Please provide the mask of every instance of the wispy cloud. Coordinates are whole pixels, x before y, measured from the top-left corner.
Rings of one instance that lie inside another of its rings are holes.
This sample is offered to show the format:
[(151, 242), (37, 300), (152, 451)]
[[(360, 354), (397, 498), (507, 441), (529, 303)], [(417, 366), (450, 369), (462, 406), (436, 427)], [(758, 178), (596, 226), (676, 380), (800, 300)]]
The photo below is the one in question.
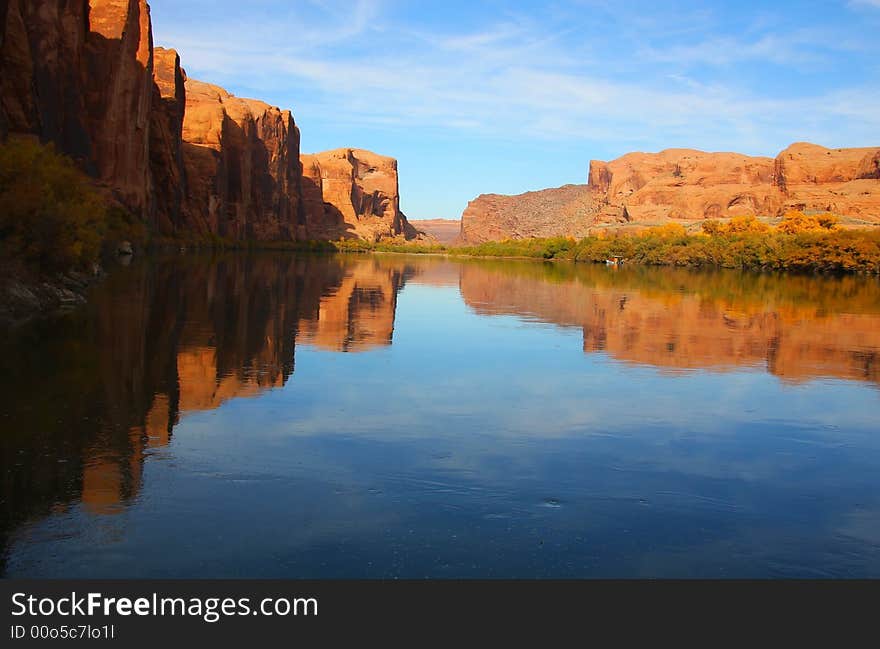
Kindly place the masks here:
[[(621, 19), (619, 6), (599, 1), (553, 6), (541, 17), (510, 14), (492, 16), (464, 29), (450, 24), (431, 27), (402, 19), (379, 1), (363, 0), (346, 9), (335, 3), (313, 0), (278, 13), (257, 10), (196, 24), (160, 25), (158, 40), (179, 48), (190, 72), (230, 86), (258, 92), (274, 103), (289, 104), (300, 119), (325, 120), (369, 128), (426, 129), (455, 132), (470, 137), (565, 139), (604, 144), (620, 149), (677, 144), (773, 153), (775, 143), (805, 138), (843, 145), (880, 130), (880, 93), (876, 78), (775, 89), (766, 80), (738, 74), (740, 65), (773, 66), (776, 75), (804, 74), (866, 46), (850, 39), (827, 39), (815, 26), (781, 30), (772, 21), (758, 22), (739, 32), (723, 33), (715, 17), (702, 11), (664, 17), (663, 12), (629, 12)], [(602, 25), (572, 20), (587, 10), (616, 32), (603, 36)], [(712, 67), (726, 68), (724, 75), (711, 72)], [(880, 0), (861, 0), (861, 4), (878, 5)], [(877, 55), (876, 45), (862, 55)]]

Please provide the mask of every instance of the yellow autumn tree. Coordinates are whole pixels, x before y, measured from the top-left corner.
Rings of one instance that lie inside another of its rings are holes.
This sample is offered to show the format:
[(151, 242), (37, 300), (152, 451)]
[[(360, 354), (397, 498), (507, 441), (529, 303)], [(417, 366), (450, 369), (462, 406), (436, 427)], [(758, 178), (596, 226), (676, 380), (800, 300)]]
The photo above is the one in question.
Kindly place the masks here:
[(788, 234), (796, 234), (804, 232), (810, 232), (829, 231), (837, 229), (839, 224), (839, 218), (830, 213), (824, 213), (816, 215), (810, 215), (798, 210), (789, 210), (784, 216), (782, 221), (777, 227), (778, 231)]

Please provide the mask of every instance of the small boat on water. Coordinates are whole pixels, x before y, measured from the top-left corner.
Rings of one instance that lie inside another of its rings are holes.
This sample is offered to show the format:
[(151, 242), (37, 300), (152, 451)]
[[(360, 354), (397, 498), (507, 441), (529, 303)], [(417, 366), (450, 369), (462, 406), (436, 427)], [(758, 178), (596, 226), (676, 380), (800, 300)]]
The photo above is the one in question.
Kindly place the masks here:
[(623, 264), (623, 258), (618, 256), (614, 256), (605, 260), (606, 265), (611, 266), (617, 266)]

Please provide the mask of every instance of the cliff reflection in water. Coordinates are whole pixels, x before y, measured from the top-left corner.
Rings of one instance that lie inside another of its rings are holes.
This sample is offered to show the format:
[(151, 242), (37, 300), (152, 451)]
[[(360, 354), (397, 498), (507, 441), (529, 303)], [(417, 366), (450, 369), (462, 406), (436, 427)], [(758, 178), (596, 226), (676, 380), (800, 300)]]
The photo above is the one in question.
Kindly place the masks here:
[(398, 296), (408, 282), (446, 291), (481, 316), (505, 315), (582, 330), (584, 352), (605, 354), (617, 360), (671, 370), (730, 371), (741, 366), (797, 382), (824, 377), (879, 383), (880, 288), (875, 278), (822, 278), (641, 268), (610, 269), (598, 266), (404, 257), (323, 257), (265, 253), (209, 257), (187, 256), (140, 264), (113, 274), (96, 289), (86, 310), (60, 319), (27, 327), (2, 340), (0, 354), (5, 365), (0, 393), (0, 533), (5, 555), (11, 534), (24, 523), (80, 504), (89, 515), (114, 515), (141, 492), (145, 459), (165, 451), (182, 416), (284, 386), (293, 374), (296, 344), (334, 352), (363, 352), (392, 345)]
[(618, 360), (676, 370), (702, 369), (720, 372), (742, 366), (760, 367), (781, 378), (798, 381), (824, 377), (880, 382), (880, 287), (876, 279), (856, 277), (821, 278), (732, 272), (697, 272), (686, 270), (629, 267), (616, 269), (594, 266), (541, 265), (492, 267), (491, 263), (481, 266), (463, 265), (461, 275), (461, 292), (465, 302), (478, 313), (488, 315), (511, 314), (562, 326), (582, 328), (585, 353), (603, 352)]
[(234, 254), (217, 258), (181, 257), (119, 271), (95, 290), (87, 311), (21, 330), (0, 349), (7, 369), (0, 401), (2, 512), (0, 530), (4, 538), (21, 522), (79, 502), (92, 514), (115, 514), (140, 490), (144, 457), (168, 444), (181, 415), (214, 409), (230, 399), (250, 397), (285, 384), (293, 372), (297, 341), (336, 351), (359, 351), (391, 344), (397, 295), (413, 271), (407, 264), (389, 264), (365, 257), (355, 260), (268, 254), (252, 255)]

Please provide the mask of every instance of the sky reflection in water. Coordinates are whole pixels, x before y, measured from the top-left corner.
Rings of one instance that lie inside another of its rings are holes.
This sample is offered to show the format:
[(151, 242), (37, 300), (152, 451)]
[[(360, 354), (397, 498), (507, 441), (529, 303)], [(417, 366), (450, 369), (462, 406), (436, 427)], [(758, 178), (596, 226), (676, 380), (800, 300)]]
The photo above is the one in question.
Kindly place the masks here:
[(454, 261), (412, 257), (315, 257), (263, 254), (162, 260), (119, 271), (97, 289), (86, 311), (6, 335), (0, 404), (3, 569), (7, 576), (87, 577), (880, 577), (880, 391), (880, 289), (876, 279), (793, 277), (494, 261)]

